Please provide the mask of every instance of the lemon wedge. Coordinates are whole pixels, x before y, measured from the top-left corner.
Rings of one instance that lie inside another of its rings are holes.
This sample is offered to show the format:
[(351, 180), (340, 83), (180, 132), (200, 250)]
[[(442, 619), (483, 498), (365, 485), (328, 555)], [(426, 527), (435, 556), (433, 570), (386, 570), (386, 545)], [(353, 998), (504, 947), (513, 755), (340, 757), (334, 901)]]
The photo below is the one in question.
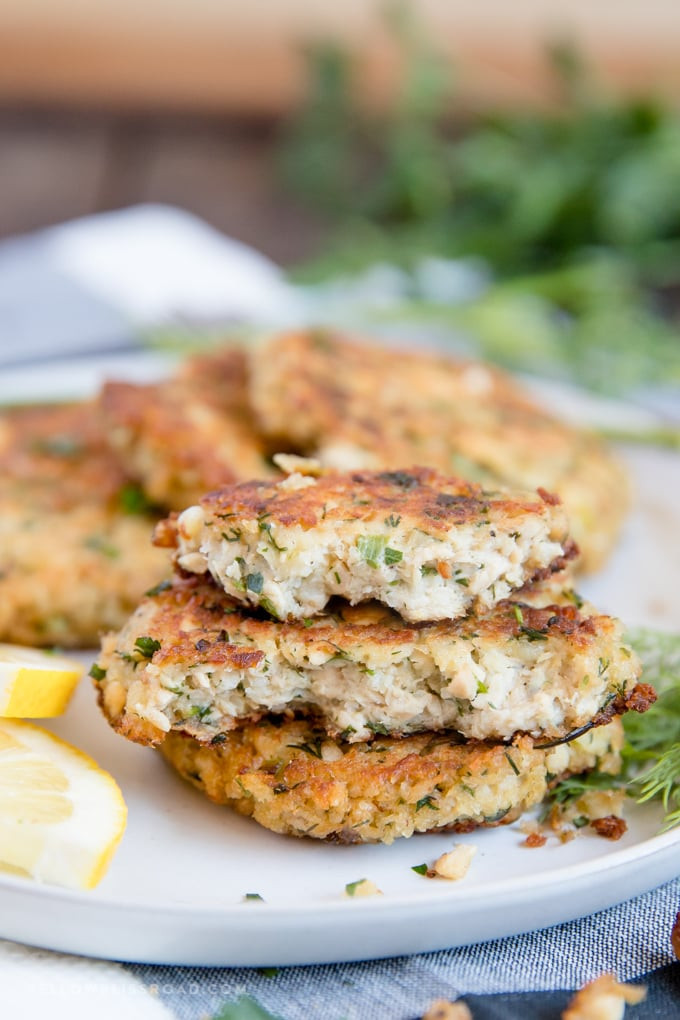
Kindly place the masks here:
[(85, 754), (41, 728), (28, 723), (0, 718), (0, 869), (15, 875), (27, 875), (37, 880), (73, 888), (93, 888), (103, 876), (125, 829), (127, 810), (120, 790), (114, 779)]
[(0, 644), (0, 717), (25, 718), (44, 718), (56, 716), (63, 713), (78, 682), (85, 669), (76, 661), (44, 651), (7, 644)]

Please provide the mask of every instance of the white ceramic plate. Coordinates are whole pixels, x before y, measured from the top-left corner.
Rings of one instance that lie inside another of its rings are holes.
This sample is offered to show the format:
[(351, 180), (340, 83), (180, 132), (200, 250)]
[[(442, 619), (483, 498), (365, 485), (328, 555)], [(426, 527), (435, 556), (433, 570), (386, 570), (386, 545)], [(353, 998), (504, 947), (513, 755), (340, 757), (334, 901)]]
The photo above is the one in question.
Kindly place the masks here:
[[(154, 752), (131, 744), (112, 733), (102, 719), (86, 681), (67, 714), (49, 727), (93, 756), (120, 781), (129, 809), (128, 830), (107, 876), (94, 892), (76, 893), (8, 877), (0, 878), (0, 936), (36, 945), (119, 960), (211, 965), (283, 965), (355, 960), (426, 951), (520, 933), (586, 915), (647, 890), (680, 873), (680, 830), (658, 835), (661, 813), (656, 805), (628, 808), (628, 833), (616, 844), (586, 833), (565, 846), (552, 837), (544, 848), (527, 850), (517, 825), (460, 836), (427, 834), (386, 846), (341, 847), (283, 838), (210, 803), (176, 777)], [(658, 451), (638, 450), (626, 453), (639, 495), (620, 548), (604, 573), (583, 587), (601, 608), (620, 615), (629, 622), (680, 630), (680, 597), (676, 588), (680, 569), (680, 456)], [(428, 880), (410, 870), (462, 841), (475, 844), (479, 850), (465, 879), (457, 883)], [(346, 883), (365, 877), (372, 879), (385, 895), (354, 901), (343, 896)], [(266, 902), (242, 901), (247, 892), (258, 892)]]

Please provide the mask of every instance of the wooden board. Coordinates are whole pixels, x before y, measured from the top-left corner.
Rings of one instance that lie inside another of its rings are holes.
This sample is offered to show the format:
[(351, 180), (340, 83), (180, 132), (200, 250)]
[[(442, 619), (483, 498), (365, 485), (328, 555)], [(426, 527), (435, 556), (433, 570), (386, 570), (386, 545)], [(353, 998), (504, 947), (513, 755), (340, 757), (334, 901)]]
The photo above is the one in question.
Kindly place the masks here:
[[(321, 39), (335, 39), (354, 52), (362, 75), (362, 95), (368, 104), (385, 104), (400, 78), (399, 61), (384, 27), (383, 0), (345, 0), (341, 3), (323, 3), (310, 0), (252, 0), (246, 5), (230, 0), (195, 0), (171, 3), (166, 0), (117, 0), (94, 4), (85, 0), (4, 0), (0, 17), (0, 100), (224, 111), (280, 113), (298, 102), (305, 88), (304, 48)], [(414, 5), (424, 30), (455, 67), (459, 102), (464, 106), (551, 101), (551, 94), (544, 53), (546, 40), (573, 38), (596, 67), (603, 84), (615, 90), (657, 90), (677, 100), (680, 96), (680, 4), (675, 0), (598, 0), (573, 0), (567, 5), (555, 0), (458, 0), (422, 0)]]

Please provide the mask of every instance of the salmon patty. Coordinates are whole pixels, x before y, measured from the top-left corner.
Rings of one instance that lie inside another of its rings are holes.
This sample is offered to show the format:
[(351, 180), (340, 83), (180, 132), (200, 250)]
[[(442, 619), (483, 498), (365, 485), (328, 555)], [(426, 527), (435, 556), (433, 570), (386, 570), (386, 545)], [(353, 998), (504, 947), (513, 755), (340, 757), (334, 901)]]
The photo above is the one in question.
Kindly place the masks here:
[[(472, 611), (483, 612), (531, 581), (561, 569), (576, 551), (568, 535), (567, 516), (557, 499), (541, 494), (488, 491), (474, 483), (439, 475), (431, 469), (414, 468), (407, 471), (354, 473), (315, 478), (295, 473), (280, 482), (250, 482), (213, 492), (181, 514), (174, 529), (178, 565), (188, 572), (209, 573), (229, 595), (255, 607), (260, 606), (279, 619), (305, 618), (321, 612), (332, 597), (339, 596), (353, 604), (373, 598), (385, 603), (410, 622), (457, 618)], [(162, 527), (161, 541), (167, 541), (168, 527)]]
[(79, 646), (96, 644), (102, 631), (122, 625), (145, 591), (170, 571), (168, 555), (150, 545), (151, 532), (155, 521), (140, 490), (123, 474), (108, 447), (95, 407), (89, 403), (65, 405), (32, 406), (6, 410), (0, 416), (0, 640), (33, 645)]
[(184, 732), (207, 744), (220, 734), (269, 713), (289, 712), (315, 717), (328, 734), (354, 743), (378, 735), (454, 729), (469, 740), (507, 740), (520, 731), (545, 740), (561, 739), (573, 731), (622, 712), (640, 695), (639, 662), (623, 642), (620, 622), (573, 603), (573, 593), (563, 595), (563, 603), (540, 606), (536, 590), (529, 601), (505, 600), (483, 616), (411, 625), (378, 602), (352, 608), (339, 601), (327, 615), (298, 622), (283, 622), (247, 611), (212, 582), (188, 576), (147, 596), (122, 630), (105, 637), (96, 668), (103, 708), (114, 728), (135, 741), (160, 744), (171, 730)]
[(461, 744), (453, 734), (423, 734), (402, 739), (378, 738), (371, 742), (351, 745), (333, 740), (304, 720), (267, 719), (221, 736), (219, 743), (207, 747), (180, 733), (172, 732), (161, 747), (162, 754), (182, 776), (218, 804), (227, 805), (277, 833), (348, 843), (388, 842), (420, 832), (472, 829), (509, 823), (542, 801), (555, 778), (592, 769), (614, 775), (620, 770), (623, 730), (619, 719), (554, 749), (538, 749), (528, 737), (517, 737), (511, 745), (481, 743)]

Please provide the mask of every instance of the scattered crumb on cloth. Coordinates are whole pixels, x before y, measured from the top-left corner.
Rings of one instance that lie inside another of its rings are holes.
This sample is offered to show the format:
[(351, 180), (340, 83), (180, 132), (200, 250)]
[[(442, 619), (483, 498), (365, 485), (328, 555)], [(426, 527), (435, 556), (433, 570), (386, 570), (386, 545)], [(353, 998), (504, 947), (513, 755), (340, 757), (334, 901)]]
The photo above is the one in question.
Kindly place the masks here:
[(421, 1020), (473, 1020), (472, 1015), (467, 1005), (463, 1001), (453, 1002), (444, 999), (433, 1002)]
[(639, 986), (620, 984), (612, 974), (604, 974), (586, 985), (577, 992), (562, 1015), (562, 1020), (623, 1020), (626, 1004), (636, 1005), (646, 998), (646, 988)]

